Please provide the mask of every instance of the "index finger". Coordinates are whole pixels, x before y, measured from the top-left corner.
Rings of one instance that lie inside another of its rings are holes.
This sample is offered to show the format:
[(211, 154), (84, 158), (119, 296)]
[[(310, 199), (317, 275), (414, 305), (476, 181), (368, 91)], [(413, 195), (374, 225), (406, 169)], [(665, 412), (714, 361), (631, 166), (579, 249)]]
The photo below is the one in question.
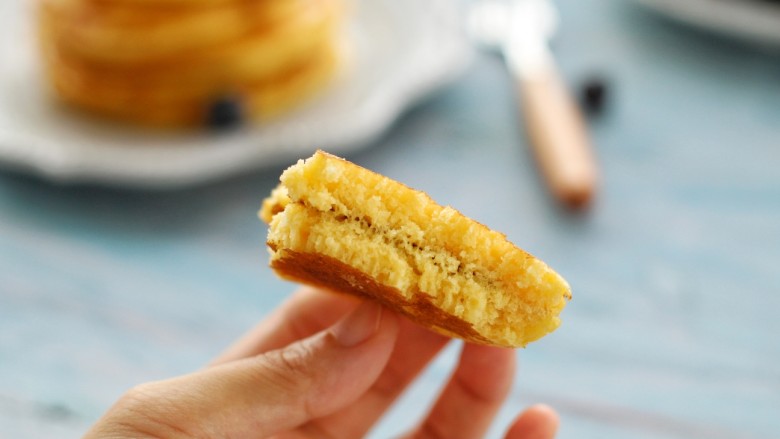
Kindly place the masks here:
[(255, 356), (273, 350), (282, 348), (294, 342), (312, 335), (334, 324), (358, 305), (359, 300), (350, 296), (321, 290), (309, 287), (303, 287), (296, 292), (269, 316), (244, 335), (213, 360), (209, 366), (213, 366), (240, 359)]

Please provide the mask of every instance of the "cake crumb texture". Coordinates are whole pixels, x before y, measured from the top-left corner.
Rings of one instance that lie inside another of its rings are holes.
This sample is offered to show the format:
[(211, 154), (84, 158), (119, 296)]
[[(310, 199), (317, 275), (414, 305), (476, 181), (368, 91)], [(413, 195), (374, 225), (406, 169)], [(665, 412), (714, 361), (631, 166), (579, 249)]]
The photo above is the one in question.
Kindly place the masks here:
[(560, 323), (559, 315), (572, 295), (566, 281), (543, 262), (512, 244), (504, 236), (466, 217), (450, 207), (440, 206), (422, 192), (411, 189), (398, 182), (318, 150), (310, 159), (300, 161), (282, 173), (280, 185), (263, 204), (260, 215), (270, 225), (267, 243), (272, 252), (271, 267), (283, 277), (341, 292), (370, 297), (436, 331), (479, 343), (508, 347), (524, 346), (557, 328)]

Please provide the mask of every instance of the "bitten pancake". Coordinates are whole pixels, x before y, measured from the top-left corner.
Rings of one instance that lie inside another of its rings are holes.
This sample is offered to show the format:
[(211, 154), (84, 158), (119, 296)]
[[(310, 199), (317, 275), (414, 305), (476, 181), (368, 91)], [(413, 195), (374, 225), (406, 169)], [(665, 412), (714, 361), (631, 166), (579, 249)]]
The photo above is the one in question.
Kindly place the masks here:
[(510, 243), (505, 236), (467, 218), (450, 207), (441, 207), (423, 193), (324, 152), (317, 152), (312, 157), (289, 168), (281, 175), (281, 184), (263, 204), (260, 217), (270, 225), (267, 242), (271, 255), (271, 267), (282, 277), (336, 291), (372, 298), (433, 330), (473, 342), (504, 347), (519, 347), (538, 339), (558, 327), (560, 313), (572, 295), (566, 281), (541, 261)]

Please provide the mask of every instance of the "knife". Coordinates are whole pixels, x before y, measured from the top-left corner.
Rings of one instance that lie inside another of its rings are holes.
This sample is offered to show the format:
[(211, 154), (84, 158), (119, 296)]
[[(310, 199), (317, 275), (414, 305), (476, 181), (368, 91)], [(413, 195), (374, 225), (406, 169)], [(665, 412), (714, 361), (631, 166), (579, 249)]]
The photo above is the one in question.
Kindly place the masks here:
[(468, 17), (469, 33), (488, 46), (500, 49), (517, 85), (519, 99), (530, 143), (539, 167), (553, 195), (566, 206), (573, 208), (583, 208), (590, 204), (596, 192), (597, 180), (597, 167), (585, 124), (582, 115), (562, 80), (547, 42), (554, 34), (557, 27), (557, 12), (549, 0), (480, 0), (473, 4)]

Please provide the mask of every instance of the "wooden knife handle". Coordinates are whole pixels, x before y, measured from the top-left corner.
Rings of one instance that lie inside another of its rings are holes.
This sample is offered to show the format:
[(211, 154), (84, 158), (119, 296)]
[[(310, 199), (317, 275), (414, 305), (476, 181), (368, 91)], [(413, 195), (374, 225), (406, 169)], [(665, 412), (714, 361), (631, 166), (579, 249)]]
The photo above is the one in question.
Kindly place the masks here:
[(585, 208), (594, 197), (597, 183), (597, 170), (594, 156), (582, 115), (555, 69), (547, 69), (532, 76), (518, 77), (522, 109), (530, 142), (539, 166), (553, 195), (568, 207), (575, 208)]

